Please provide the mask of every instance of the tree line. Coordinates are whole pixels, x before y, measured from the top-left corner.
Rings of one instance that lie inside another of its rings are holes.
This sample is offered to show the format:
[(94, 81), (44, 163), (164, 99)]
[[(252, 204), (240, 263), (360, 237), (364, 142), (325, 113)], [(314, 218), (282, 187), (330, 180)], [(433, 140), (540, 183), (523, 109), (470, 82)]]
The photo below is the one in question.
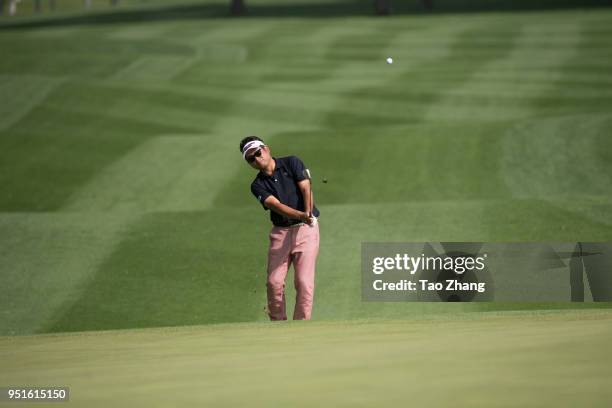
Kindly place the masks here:
[[(230, 5), (229, 10), (231, 15), (236, 16), (240, 16), (248, 14), (247, 4), (245, 0), (230, 0)], [(392, 13), (392, 0), (373, 0), (374, 12), (378, 15), (388, 15)], [(0, 0), (0, 15), (4, 13), (5, 5), (8, 4), (8, 15), (15, 15), (17, 11), (17, 5), (23, 0)], [(42, 4), (43, 0), (33, 0), (34, 13), (38, 13), (42, 11)], [(428, 10), (433, 8), (433, 0), (420, 0), (424, 8)], [(48, 7), (51, 11), (55, 10), (55, 0), (48, 0)], [(83, 5), (85, 9), (91, 8), (92, 0), (83, 0)], [(119, 2), (119, 0), (109, 0), (111, 6), (116, 6)]]

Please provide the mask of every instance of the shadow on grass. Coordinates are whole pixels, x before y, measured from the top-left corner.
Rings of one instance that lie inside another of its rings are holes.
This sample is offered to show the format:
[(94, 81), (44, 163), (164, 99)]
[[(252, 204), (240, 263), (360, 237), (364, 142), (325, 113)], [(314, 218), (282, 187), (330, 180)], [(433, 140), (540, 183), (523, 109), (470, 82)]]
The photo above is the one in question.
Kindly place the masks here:
[[(67, 16), (42, 16), (16, 21), (0, 23), (0, 29), (22, 29), (92, 24), (101, 25), (119, 23), (135, 23), (142, 22), (234, 18), (230, 14), (230, 0), (209, 4), (190, 4), (140, 9), (105, 11)], [(429, 2), (434, 6), (429, 10), (425, 9), (423, 0), (393, 0), (392, 5), (392, 15), (421, 14), (468, 13), (494, 11), (532, 11), (612, 7), (612, 0), (434, 0)], [(334, 2), (318, 3), (301, 2), (282, 4), (260, 4), (252, 5), (246, 0), (247, 11), (245, 15), (239, 18), (324, 18), (367, 16), (374, 16), (374, 0), (339, 0)]]

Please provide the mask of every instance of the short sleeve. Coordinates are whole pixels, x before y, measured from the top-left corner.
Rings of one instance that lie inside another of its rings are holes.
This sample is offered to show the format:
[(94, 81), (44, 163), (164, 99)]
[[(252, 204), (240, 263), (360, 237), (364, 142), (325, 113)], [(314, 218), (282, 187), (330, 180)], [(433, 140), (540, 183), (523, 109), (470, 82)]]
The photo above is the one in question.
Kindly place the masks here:
[(251, 191), (252, 193), (257, 199), (265, 210), (269, 210), (268, 209), (264, 204), (264, 202), (271, 194), (255, 181), (251, 184)]
[(306, 168), (304, 164), (298, 157), (294, 156), (290, 156), (289, 159), (289, 166), (293, 174), (295, 180), (299, 182), (307, 178), (304, 171), (306, 170)]

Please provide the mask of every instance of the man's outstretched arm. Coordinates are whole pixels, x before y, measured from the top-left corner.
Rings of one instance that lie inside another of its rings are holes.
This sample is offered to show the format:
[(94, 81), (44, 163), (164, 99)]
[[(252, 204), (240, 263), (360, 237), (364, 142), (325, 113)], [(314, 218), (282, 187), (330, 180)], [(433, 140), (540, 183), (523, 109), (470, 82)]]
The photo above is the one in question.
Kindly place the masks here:
[(279, 214), (291, 219), (295, 219), (299, 220), (310, 224), (311, 220), (307, 212), (299, 211), (288, 206), (280, 202), (277, 198), (273, 196), (268, 196), (264, 202), (265, 206)]
[(301, 192), (304, 199), (304, 205), (306, 213), (311, 214), (313, 206), (312, 190), (310, 189), (311, 183), (309, 179), (305, 179), (298, 182), (298, 186)]

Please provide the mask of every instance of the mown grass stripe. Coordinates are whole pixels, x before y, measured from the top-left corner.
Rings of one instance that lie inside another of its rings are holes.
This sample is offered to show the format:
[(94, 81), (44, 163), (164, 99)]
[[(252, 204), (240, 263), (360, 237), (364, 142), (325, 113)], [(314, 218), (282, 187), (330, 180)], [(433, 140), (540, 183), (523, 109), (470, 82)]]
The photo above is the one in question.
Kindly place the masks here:
[(94, 272), (105, 258), (113, 252), (114, 246), (119, 244), (122, 231), (134, 217), (129, 214), (82, 213), (70, 214), (46, 213), (0, 213), (0, 275), (4, 281), (0, 288), (0, 335), (18, 335), (31, 334), (45, 331), (59, 309), (79, 295), (81, 289), (87, 286)]

